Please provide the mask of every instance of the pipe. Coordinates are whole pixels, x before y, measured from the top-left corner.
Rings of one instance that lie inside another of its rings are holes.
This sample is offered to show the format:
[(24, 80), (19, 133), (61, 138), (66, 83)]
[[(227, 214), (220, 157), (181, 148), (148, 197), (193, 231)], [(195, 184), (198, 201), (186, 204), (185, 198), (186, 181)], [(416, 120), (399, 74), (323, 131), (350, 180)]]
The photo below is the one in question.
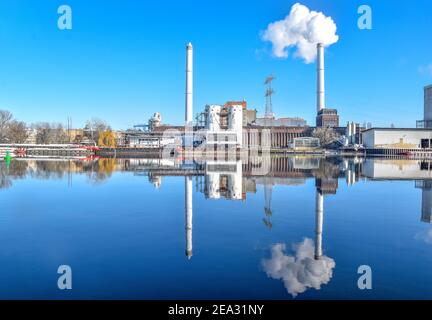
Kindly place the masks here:
[(317, 113), (325, 108), (325, 75), (324, 54), (324, 48), (323, 44), (319, 43), (317, 46)]

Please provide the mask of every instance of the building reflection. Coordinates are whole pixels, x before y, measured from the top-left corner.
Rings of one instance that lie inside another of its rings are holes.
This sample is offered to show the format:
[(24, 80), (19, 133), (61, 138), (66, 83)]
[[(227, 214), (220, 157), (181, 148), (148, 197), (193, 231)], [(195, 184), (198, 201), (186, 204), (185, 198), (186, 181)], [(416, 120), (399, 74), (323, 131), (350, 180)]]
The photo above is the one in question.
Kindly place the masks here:
[(432, 223), (432, 160), (365, 158), (356, 157), (348, 158), (329, 157), (331, 158), (302, 156), (288, 157), (256, 157), (243, 159), (233, 159), (221, 161), (211, 160), (192, 161), (188, 162), (178, 158), (118, 159), (102, 159), (98, 158), (80, 159), (14, 159), (8, 166), (2, 161), (0, 167), (0, 189), (10, 188), (15, 180), (30, 177), (40, 179), (65, 179), (72, 188), (72, 176), (85, 175), (89, 183), (97, 185), (108, 181), (115, 172), (130, 172), (137, 176), (147, 177), (155, 188), (161, 188), (165, 177), (181, 176), (190, 177), (186, 185), (191, 186), (195, 182), (198, 191), (204, 195), (206, 199), (247, 200), (248, 194), (254, 194), (261, 189), (263, 194), (262, 219), (264, 224), (270, 231), (274, 226), (274, 209), (272, 205), (273, 195), (276, 189), (282, 186), (293, 186), (304, 185), (308, 179), (314, 179), (318, 194), (324, 196), (336, 193), (343, 178), (350, 187), (362, 180), (388, 180), (415, 181), (415, 187), (422, 190), (421, 222)]
[(408, 159), (365, 159), (362, 166), (361, 174), (366, 178), (370, 180), (387, 181), (415, 181), (415, 187), (422, 190), (421, 222), (432, 223), (432, 161), (425, 159), (420, 160)]
[(209, 161), (205, 163), (205, 188), (204, 192), (207, 199), (219, 199), (222, 197), (226, 199), (237, 200), (245, 200), (246, 195), (243, 191), (244, 187), (242, 167), (242, 162), (238, 160), (236, 161), (228, 161), (224, 162), (216, 161)]

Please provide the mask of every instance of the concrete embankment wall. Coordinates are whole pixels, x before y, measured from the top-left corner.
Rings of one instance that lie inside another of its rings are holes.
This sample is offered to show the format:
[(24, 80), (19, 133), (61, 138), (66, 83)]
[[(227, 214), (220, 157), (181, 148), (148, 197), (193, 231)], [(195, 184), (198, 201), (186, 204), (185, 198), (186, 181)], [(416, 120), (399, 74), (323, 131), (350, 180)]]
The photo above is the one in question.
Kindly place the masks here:
[(377, 148), (374, 149), (366, 149), (366, 155), (372, 157), (381, 157), (398, 158), (407, 157), (419, 159), (432, 159), (432, 149), (401, 149), (393, 148), (395, 149)]
[(28, 156), (53, 156), (72, 157), (85, 157), (93, 155), (93, 152), (88, 150), (74, 149), (38, 149), (34, 148), (36, 149), (28, 149), (25, 154)]
[(94, 152), (96, 156), (105, 157), (131, 158), (140, 157), (146, 157), (150, 158), (155, 157), (161, 157), (163, 153), (163, 149), (155, 148), (102, 148)]

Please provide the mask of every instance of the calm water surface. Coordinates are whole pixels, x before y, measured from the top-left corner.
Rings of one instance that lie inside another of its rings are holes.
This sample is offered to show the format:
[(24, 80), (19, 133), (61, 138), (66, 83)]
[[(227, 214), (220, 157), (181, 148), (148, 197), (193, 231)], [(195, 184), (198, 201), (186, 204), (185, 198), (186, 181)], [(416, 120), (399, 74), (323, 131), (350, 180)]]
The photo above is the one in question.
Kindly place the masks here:
[[(99, 298), (120, 299), (351, 299), (432, 299), (432, 163), (417, 160), (274, 158), (264, 164), (234, 161), (187, 164), (174, 160), (131, 159), (127, 160), (99, 159), (87, 161), (71, 160), (43, 160), (15, 159), (8, 165), (1, 161), (0, 178), (0, 298), (79, 299)], [(57, 267), (68, 264), (73, 269), (73, 290), (61, 292), (57, 287)], [(373, 290), (358, 290), (358, 269), (362, 264), (372, 267)]]

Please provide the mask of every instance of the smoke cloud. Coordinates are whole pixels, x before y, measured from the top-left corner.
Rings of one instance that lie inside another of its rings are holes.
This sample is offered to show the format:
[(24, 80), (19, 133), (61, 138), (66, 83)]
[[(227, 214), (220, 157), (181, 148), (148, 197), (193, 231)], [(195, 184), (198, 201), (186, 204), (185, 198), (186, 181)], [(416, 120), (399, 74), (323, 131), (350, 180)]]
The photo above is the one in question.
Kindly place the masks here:
[(262, 261), (263, 268), (269, 277), (278, 280), (282, 280), (287, 291), (294, 297), (310, 288), (320, 290), (322, 284), (327, 284), (331, 279), (335, 265), (335, 261), (329, 257), (323, 256), (318, 260), (314, 260), (314, 245), (312, 239), (306, 238), (302, 243), (292, 246), (295, 252), (295, 256), (285, 255), (286, 248), (285, 244), (276, 244), (272, 246), (271, 252), (272, 254), (271, 259)]
[(312, 11), (307, 7), (299, 3), (292, 5), (291, 11), (287, 17), (283, 20), (277, 21), (269, 24), (267, 28), (262, 35), (262, 40), (271, 42), (273, 46), (273, 53), (276, 57), (283, 58), (287, 58), (289, 54), (289, 47), (296, 47), (295, 56), (302, 58), (305, 63), (312, 63), (316, 58), (317, 53), (316, 47), (318, 43), (322, 43), (326, 47), (335, 43), (340, 39), (336, 32), (337, 28), (335, 23), (331, 17), (327, 17), (321, 12)]

